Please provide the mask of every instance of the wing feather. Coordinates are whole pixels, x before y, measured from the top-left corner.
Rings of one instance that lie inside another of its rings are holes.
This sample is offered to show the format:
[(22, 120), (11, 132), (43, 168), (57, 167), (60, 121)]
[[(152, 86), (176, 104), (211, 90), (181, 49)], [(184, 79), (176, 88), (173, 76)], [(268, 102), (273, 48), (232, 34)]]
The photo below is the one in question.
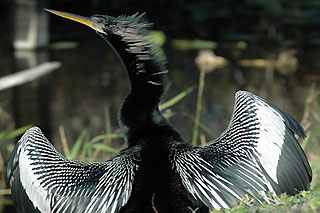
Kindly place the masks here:
[(236, 93), (234, 110), (228, 127), (218, 138), (203, 148), (199, 148), (186, 145), (173, 148), (172, 152), (175, 160), (172, 163), (179, 174), (185, 187), (193, 196), (196, 200), (200, 200), (211, 209), (230, 208), (232, 207), (247, 194), (252, 196), (261, 202), (265, 201), (265, 194), (268, 190), (277, 194), (285, 192), (288, 194), (295, 194), (299, 191), (309, 189), (312, 176), (311, 168), (305, 155), (295, 136), (305, 137), (305, 134), (301, 126), (289, 115), (278, 108), (259, 97), (244, 91), (240, 91)]
[[(45, 137), (39, 128), (33, 127), (27, 131), (18, 143), (9, 160), (6, 172), (6, 180), (12, 187), (14, 181), (21, 181), (20, 182), (28, 198), (34, 207), (42, 212), (118, 212), (120, 208), (126, 204), (130, 196), (135, 173), (138, 168), (138, 159), (137, 155), (133, 155), (134, 151), (129, 154), (129, 152), (122, 153), (110, 161), (93, 163), (69, 160), (62, 156)], [(18, 172), (20, 177), (18, 180), (14, 171)], [(23, 195), (19, 193), (12, 195), (18, 197)]]

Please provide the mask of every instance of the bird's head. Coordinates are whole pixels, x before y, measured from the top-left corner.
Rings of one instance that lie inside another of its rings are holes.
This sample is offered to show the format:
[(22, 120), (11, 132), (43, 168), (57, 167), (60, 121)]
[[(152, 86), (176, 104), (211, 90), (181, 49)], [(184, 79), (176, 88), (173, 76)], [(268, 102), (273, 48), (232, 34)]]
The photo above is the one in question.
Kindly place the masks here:
[(142, 40), (149, 39), (145, 31), (151, 24), (149, 23), (143, 18), (144, 14), (135, 14), (131, 16), (123, 16), (115, 17), (104, 15), (95, 15), (88, 17), (86, 17), (70, 13), (54, 10), (48, 9), (44, 9), (47, 11), (54, 14), (77, 22), (85, 25), (95, 30), (99, 34), (104, 37), (108, 35), (116, 35), (121, 36), (124, 41), (132, 42), (135, 40)]
[[(144, 19), (144, 14), (136, 14), (129, 16), (123, 16), (115, 17), (104, 15), (95, 15), (88, 17), (86, 17), (74, 14), (50, 9), (45, 10), (49, 12), (54, 14), (77, 22), (88, 26), (93, 29), (102, 37), (114, 46), (117, 45), (115, 42), (110, 41), (112, 36), (118, 37), (117, 43), (124, 43), (126, 47), (121, 49), (125, 49), (129, 53), (135, 55), (139, 61), (144, 61), (154, 59), (154, 55), (158, 52), (158, 48), (151, 42), (152, 38), (148, 32), (147, 28), (152, 25)], [(121, 48), (114, 48), (118, 50)]]

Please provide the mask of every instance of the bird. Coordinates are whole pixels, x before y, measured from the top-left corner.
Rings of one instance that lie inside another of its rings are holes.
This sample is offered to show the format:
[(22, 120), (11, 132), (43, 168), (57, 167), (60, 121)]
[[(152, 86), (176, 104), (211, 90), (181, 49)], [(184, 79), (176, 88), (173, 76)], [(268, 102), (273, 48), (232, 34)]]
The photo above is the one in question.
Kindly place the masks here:
[(18, 212), (87, 212), (161, 212), (208, 212), (215, 209), (232, 208), (247, 196), (254, 198), (259, 203), (268, 202), (270, 193), (274, 196), (283, 193), (293, 195), (310, 188), (312, 173), (308, 160), (298, 141), (298, 137), (305, 138), (306, 134), (298, 122), (288, 114), (260, 97), (246, 91), (238, 91), (235, 95), (235, 102), (229, 125), (221, 135), (203, 147), (194, 146), (187, 142), (162, 114), (158, 107), (168, 82), (168, 71), (166, 67), (166, 60), (159, 47), (150, 41), (150, 31), (151, 25), (146, 19), (144, 14), (139, 13), (132, 15), (115, 17), (104, 15), (95, 15), (86, 17), (56, 10), (46, 9), (50, 13), (81, 23), (91, 28), (109, 44), (119, 57), (129, 79), (130, 87), (128, 94), (123, 100), (118, 115), (119, 126), (125, 142), (128, 146), (112, 159), (101, 162), (89, 162), (70, 160), (57, 151), (44, 135), (39, 127), (31, 127), (19, 140), (9, 158), (5, 173), (5, 181), (11, 187), (13, 201)]

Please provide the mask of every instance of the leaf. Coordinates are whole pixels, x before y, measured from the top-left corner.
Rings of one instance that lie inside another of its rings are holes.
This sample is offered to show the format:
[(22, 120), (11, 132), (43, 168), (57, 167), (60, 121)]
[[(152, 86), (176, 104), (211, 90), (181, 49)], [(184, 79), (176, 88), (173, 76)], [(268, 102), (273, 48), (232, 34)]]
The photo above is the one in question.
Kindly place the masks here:
[(91, 147), (91, 148), (100, 150), (109, 152), (114, 153), (119, 153), (119, 149), (116, 149), (104, 144), (100, 143), (95, 143), (97, 144), (93, 144)]
[(8, 189), (0, 189), (0, 195), (11, 195), (11, 189), (10, 188)]
[(100, 135), (96, 136), (93, 138), (88, 142), (88, 146), (90, 146), (90, 145), (103, 140), (108, 139), (112, 139), (121, 138), (122, 136), (122, 134), (119, 134), (116, 133), (112, 134), (108, 134)]
[(159, 109), (162, 110), (167, 108), (177, 103), (181, 100), (187, 95), (192, 92), (195, 88), (195, 86), (194, 86), (192, 87), (191, 87), (181, 92), (177, 95), (164, 103), (160, 104)]
[(166, 36), (164, 32), (160, 31), (153, 30), (149, 32), (150, 36), (150, 42), (154, 43), (161, 47), (162, 46), (163, 46), (166, 40)]
[(23, 134), (30, 128), (34, 125), (31, 124), (29, 125), (27, 125), (19, 128), (12, 131), (4, 131), (0, 132), (0, 142), (2, 142), (16, 137)]
[(172, 42), (173, 47), (181, 50), (185, 50), (200, 49), (214, 49), (217, 47), (217, 43), (212, 41), (206, 40), (192, 40), (178, 39), (174, 39)]
[(111, 139), (120, 138), (122, 137), (122, 134), (115, 133), (113, 134), (105, 134), (96, 136), (87, 142), (82, 150), (81, 157), (82, 158), (84, 158), (87, 152), (88, 156), (92, 156), (92, 148), (93, 150), (96, 146), (97, 148), (95, 149), (101, 150), (105, 150), (106, 151), (118, 153), (119, 151), (118, 149), (116, 152), (114, 148), (112, 151), (108, 151), (112, 149), (110, 146), (110, 149), (106, 150), (108, 148), (103, 147), (99, 147), (101, 146), (96, 144), (101, 144), (105, 146), (108, 146), (101, 143), (97, 143), (101, 141), (101, 142), (107, 139)]
[(70, 154), (70, 158), (73, 159), (75, 159), (80, 149), (82, 144), (84, 143), (85, 137), (87, 134), (88, 130), (86, 129), (82, 131), (80, 135), (77, 139), (74, 145), (71, 150)]

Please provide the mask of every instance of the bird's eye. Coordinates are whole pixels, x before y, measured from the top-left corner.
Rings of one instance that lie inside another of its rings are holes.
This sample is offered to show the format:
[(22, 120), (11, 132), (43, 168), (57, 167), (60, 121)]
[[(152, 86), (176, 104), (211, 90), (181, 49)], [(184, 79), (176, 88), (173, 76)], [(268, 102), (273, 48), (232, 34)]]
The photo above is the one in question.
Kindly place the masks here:
[(98, 19), (97, 22), (99, 23), (103, 23), (103, 20), (102, 19)]

